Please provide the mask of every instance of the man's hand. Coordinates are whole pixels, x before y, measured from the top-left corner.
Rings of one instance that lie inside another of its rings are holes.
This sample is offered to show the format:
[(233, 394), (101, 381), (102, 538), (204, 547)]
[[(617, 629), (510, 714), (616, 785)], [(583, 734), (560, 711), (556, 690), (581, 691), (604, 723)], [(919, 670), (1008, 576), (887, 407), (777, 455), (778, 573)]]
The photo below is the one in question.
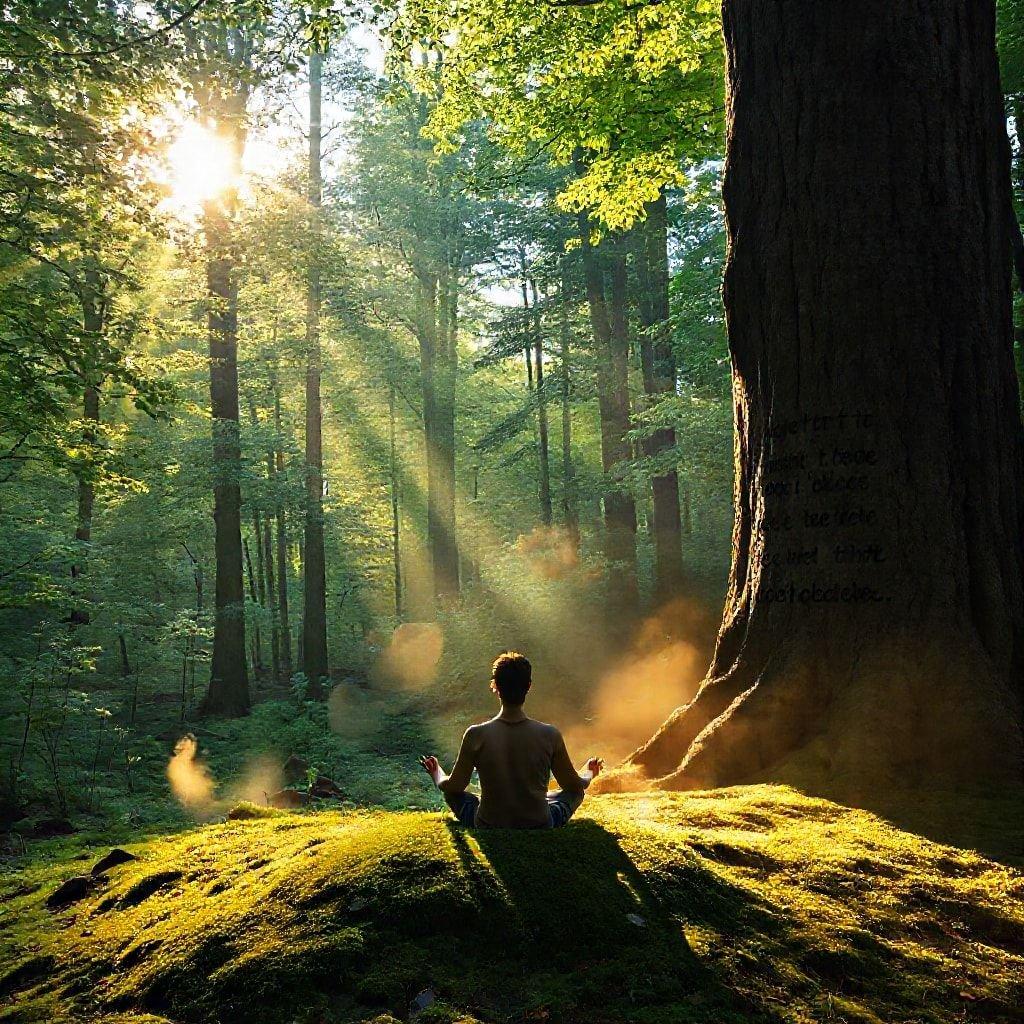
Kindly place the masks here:
[(598, 757), (590, 757), (579, 773), (580, 777), (589, 785), (600, 773), (604, 766), (604, 762), (602, 758)]
[(420, 757), (419, 762), (421, 766), (432, 779), (435, 785), (439, 786), (447, 777), (440, 765), (436, 756), (430, 755)]

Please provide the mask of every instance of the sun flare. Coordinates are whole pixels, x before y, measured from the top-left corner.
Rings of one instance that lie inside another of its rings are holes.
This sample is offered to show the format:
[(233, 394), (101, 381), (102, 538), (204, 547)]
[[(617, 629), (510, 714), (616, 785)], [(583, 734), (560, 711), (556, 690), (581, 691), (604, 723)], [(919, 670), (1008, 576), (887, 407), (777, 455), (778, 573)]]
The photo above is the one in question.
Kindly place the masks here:
[(185, 125), (167, 151), (169, 175), (170, 198), (174, 207), (183, 211), (196, 211), (204, 203), (238, 182), (240, 175), (239, 161), (229, 140), (198, 123), (190, 122)]

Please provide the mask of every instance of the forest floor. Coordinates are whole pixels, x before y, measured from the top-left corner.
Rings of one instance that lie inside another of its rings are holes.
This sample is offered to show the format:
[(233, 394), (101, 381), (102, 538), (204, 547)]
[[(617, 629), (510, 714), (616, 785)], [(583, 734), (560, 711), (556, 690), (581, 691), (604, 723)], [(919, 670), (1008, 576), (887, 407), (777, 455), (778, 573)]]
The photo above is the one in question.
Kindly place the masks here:
[[(544, 833), (467, 832), (436, 811), (345, 810), (292, 814), (242, 804), (238, 818), (126, 844), (134, 859), (94, 876), (89, 869), (110, 848), (80, 836), (35, 843), (0, 883), (0, 1019), (11, 1021), (95, 1020), (110, 1024), (238, 1021), (271, 1024), (417, 1020), (423, 1024), (497, 1022), (680, 1024), (684, 1022), (1024, 1022), (1024, 884), (1019, 817), (1010, 801), (994, 801), (957, 818), (962, 846), (942, 845), (873, 815), (780, 787), (756, 786), (693, 794), (631, 794), (593, 798), (566, 829)], [(46, 898), (71, 875), (90, 877), (78, 899), (50, 910)], [(927, 818), (928, 800), (914, 812)]]

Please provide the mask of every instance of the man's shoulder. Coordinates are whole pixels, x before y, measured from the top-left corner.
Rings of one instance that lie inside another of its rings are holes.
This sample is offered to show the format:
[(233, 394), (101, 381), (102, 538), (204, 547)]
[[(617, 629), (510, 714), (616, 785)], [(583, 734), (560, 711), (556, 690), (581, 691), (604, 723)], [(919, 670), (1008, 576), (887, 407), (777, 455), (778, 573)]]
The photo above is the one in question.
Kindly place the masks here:
[(553, 740), (556, 740), (561, 737), (560, 730), (555, 725), (537, 720), (531, 720), (534, 726), (539, 732), (543, 732)]

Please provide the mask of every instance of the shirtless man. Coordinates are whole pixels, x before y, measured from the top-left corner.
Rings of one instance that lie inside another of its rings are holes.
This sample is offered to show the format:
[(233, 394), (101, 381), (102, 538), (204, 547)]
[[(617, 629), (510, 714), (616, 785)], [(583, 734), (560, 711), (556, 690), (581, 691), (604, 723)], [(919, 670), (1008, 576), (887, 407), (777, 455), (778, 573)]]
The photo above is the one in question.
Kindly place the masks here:
[[(420, 764), (431, 777), (458, 820), (465, 825), (487, 828), (529, 829), (558, 827), (565, 824), (582, 803), (587, 788), (603, 767), (603, 759), (592, 757), (578, 773), (573, 767), (558, 728), (529, 718), (522, 708), (531, 685), (532, 669), (529, 661), (520, 653), (510, 651), (500, 654), (492, 666), (491, 688), (501, 702), (501, 711), (489, 721), (471, 727), (465, 732), (458, 757), (450, 775), (446, 774), (434, 755), (421, 757)], [(480, 798), (466, 792), (474, 768), (478, 773), (482, 794)], [(548, 793), (548, 783), (552, 774), (561, 790)]]

